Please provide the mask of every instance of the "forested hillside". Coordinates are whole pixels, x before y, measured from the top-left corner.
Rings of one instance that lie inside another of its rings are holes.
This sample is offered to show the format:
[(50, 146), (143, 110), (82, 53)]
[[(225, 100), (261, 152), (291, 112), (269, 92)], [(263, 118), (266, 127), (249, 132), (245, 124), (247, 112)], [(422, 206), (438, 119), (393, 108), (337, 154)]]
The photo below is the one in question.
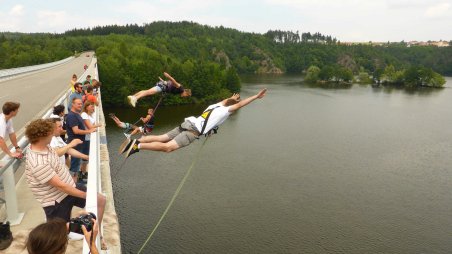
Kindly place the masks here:
[(239, 73), (303, 73), (311, 66), (327, 69), (331, 66), (339, 66), (357, 77), (364, 72), (371, 76), (381, 75), (388, 66), (396, 72), (415, 66), (431, 69), (444, 75), (452, 75), (452, 47), (439, 48), (431, 46), (406, 47), (405, 43), (389, 43), (383, 46), (360, 45), (348, 46), (340, 44), (336, 38), (318, 33), (302, 33), (286, 31), (270, 31), (264, 34), (246, 33), (231, 28), (205, 26), (190, 22), (156, 22), (140, 26), (136, 25), (96, 27), (92, 29), (75, 29), (62, 34), (34, 34), (0, 33), (0, 69), (38, 64), (58, 60), (82, 51), (95, 50), (98, 58), (100, 75), (103, 82), (104, 102), (108, 105), (120, 105), (125, 103), (125, 96), (138, 90), (146, 88), (155, 83), (163, 71), (169, 71), (178, 81), (193, 90), (193, 98), (183, 100), (175, 97), (167, 98), (164, 103), (188, 103), (215, 100), (240, 89)]

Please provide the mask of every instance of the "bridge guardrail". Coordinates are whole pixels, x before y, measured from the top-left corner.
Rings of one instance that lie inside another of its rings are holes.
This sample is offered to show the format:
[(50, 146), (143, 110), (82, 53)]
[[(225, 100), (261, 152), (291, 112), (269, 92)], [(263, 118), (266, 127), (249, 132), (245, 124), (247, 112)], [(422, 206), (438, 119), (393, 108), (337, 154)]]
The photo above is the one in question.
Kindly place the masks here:
[[(10, 221), (10, 225), (18, 225), (22, 221), (24, 214), (19, 212), (18, 208), (14, 174), (15, 170), (20, 166), (21, 160), (9, 157), (8, 155), (4, 155), (0, 162), (0, 175), (2, 179), (5, 196), (7, 220)], [(94, 56), (89, 67), (80, 77), (78, 81), (84, 81), (89, 72), (94, 68), (95, 72), (95, 77), (98, 77), (97, 71), (96, 60)], [(62, 104), (67, 106), (67, 101), (71, 91), (70, 87), (65, 94), (58, 99), (54, 104), (54, 106)], [(28, 141), (25, 136), (24, 136), (19, 139), (18, 144), (21, 148), (25, 154), (28, 148)], [(53, 107), (50, 107), (42, 117), (43, 119), (47, 118), (51, 115), (53, 111)], [(95, 213), (97, 214), (97, 210)]]
[(22, 67), (7, 69), (0, 70), (0, 80), (6, 79), (17, 75), (28, 73), (53, 67), (54, 67), (67, 62), (75, 58), (72, 56), (61, 60), (49, 63), (37, 65)]

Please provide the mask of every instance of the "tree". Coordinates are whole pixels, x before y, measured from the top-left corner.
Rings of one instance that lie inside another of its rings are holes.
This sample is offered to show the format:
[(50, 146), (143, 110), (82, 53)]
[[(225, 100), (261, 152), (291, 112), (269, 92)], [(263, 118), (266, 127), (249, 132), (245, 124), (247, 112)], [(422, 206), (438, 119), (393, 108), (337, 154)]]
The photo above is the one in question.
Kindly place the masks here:
[(317, 82), (319, 79), (319, 75), (321, 71), (317, 66), (310, 66), (307, 71), (304, 80), (308, 82), (313, 83)]

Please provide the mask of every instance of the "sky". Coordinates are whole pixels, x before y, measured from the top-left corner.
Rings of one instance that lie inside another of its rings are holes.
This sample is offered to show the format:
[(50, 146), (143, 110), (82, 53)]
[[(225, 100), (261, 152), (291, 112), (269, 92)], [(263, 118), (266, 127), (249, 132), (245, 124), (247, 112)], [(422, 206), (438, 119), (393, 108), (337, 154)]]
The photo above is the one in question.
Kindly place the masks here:
[(270, 30), (287, 30), (312, 33), (319, 32), (325, 35), (330, 35), (341, 41), (365, 42), (410, 41), (444, 40), (448, 41), (452, 40), (452, 0), (260, 0), (137, 0), (131, 1), (121, 0), (79, 0), (75, 1), (67, 0), (60, 1), (50, 0), (43, 1), (33, 0), (0, 0), (0, 31), (21, 32), (44, 32), (59, 33), (76, 28), (85, 28), (106, 25), (144, 24), (156, 21), (191, 21), (210, 26), (222, 26), (246, 32), (264, 33)]

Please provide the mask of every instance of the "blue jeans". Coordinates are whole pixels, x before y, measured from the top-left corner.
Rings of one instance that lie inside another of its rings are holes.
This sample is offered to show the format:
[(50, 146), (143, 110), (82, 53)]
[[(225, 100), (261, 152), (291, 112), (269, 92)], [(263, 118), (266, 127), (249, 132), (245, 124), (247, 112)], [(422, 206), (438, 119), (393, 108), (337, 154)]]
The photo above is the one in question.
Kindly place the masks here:
[[(70, 169), (71, 175), (75, 175), (76, 173), (80, 171), (81, 158), (76, 158), (72, 156), (71, 157)], [(82, 152), (82, 148), (83, 144), (80, 144), (73, 148), (76, 150), (80, 152)]]

